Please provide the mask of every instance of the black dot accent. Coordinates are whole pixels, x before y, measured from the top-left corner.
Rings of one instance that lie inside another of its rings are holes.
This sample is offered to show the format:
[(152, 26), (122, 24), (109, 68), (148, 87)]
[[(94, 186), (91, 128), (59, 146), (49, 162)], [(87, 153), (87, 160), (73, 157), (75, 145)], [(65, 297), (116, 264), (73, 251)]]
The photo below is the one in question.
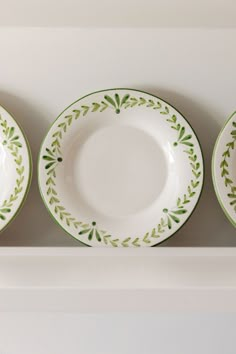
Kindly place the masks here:
[(57, 160), (58, 162), (62, 162), (63, 161), (62, 157), (58, 157)]
[(96, 224), (96, 222), (94, 220), (92, 223), (92, 226), (95, 226)]

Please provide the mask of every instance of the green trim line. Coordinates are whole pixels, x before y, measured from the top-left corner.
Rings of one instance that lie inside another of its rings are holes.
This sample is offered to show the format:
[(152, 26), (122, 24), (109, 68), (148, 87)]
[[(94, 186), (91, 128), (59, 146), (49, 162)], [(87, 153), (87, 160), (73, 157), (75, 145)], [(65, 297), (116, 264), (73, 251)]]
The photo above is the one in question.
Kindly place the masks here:
[[(0, 113), (0, 127), (3, 138), (2, 144), (6, 146), (8, 150), (9, 150), (15, 164), (16, 178), (14, 187), (10, 195), (0, 206), (0, 232), (6, 229), (6, 228), (15, 218), (18, 214), (22, 207), (26, 199), (30, 186), (32, 178), (32, 157), (28, 141), (23, 131), (19, 125), (10, 113), (1, 105), (0, 107), (9, 115), (14, 122), (17, 127), (17, 130), (15, 127), (8, 123), (6, 119)], [(27, 153), (29, 166), (29, 170), (27, 175), (25, 175), (25, 170), (24, 159), (21, 150), (23, 145), (25, 145)], [(14, 213), (11, 216), (12, 209), (20, 199), (20, 203)], [(25, 180), (27, 181), (26, 186), (23, 185)]]
[[(88, 241), (94, 240), (98, 243), (102, 243), (114, 247), (127, 247), (131, 246), (136, 247), (153, 245), (153, 241), (159, 239), (167, 230), (171, 230), (174, 224), (181, 224), (181, 219), (183, 215), (189, 213), (188, 217), (183, 224), (185, 223), (195, 208), (201, 195), (204, 178), (204, 165), (202, 165), (197, 154), (192, 140), (193, 134), (188, 132), (187, 126), (179, 123), (177, 116), (171, 113), (172, 106), (158, 97), (142, 91), (130, 89), (112, 89), (95, 92), (100, 93), (110, 91), (118, 91), (125, 90), (148, 94), (152, 99), (148, 99), (142, 96), (136, 97), (129, 93), (122, 94), (117, 92), (113, 95), (104, 94), (104, 99), (98, 102), (94, 102), (90, 105), (82, 105), (72, 110), (72, 113), (64, 116), (60, 124), (56, 125), (56, 122), (63, 114), (67, 109), (84, 98), (93, 94), (82, 97), (64, 110), (52, 125), (57, 127), (53, 133), (51, 144), (42, 151), (44, 144), (44, 140), (41, 146), (38, 163), (39, 163), (41, 154), (45, 162), (44, 166), (48, 176), (46, 181), (48, 202), (45, 200), (39, 182), (40, 192), (42, 197), (50, 213), (56, 221), (64, 230), (68, 232), (63, 226), (63, 223), (68, 226), (78, 230), (79, 241), (88, 239)], [(186, 193), (178, 197), (175, 206), (169, 210), (163, 207), (163, 215), (155, 227), (148, 231), (141, 237), (128, 236), (124, 238), (116, 237), (115, 239), (109, 232), (99, 229), (95, 220), (88, 224), (81, 221), (65, 209), (60, 200), (56, 187), (56, 174), (57, 166), (63, 162), (63, 158), (61, 148), (61, 141), (64, 135), (77, 119), (85, 117), (89, 113), (98, 112), (102, 112), (108, 109), (114, 110), (116, 114), (120, 113), (122, 109), (131, 109), (134, 107), (143, 107), (154, 110), (158, 110), (170, 127), (172, 129), (176, 131), (176, 139), (173, 143), (173, 147), (177, 149), (181, 149), (187, 156), (192, 173), (192, 178), (186, 190)], [(196, 191), (199, 191), (195, 206), (191, 212), (188, 211), (188, 204), (192, 198), (196, 196)], [(59, 217), (61, 224), (54, 218), (54, 213)], [(203, 157), (201, 152), (201, 157), (203, 162)], [(194, 137), (198, 140), (195, 133)], [(199, 182), (202, 177), (202, 183)], [(200, 151), (201, 147), (199, 143)]]
[(234, 220), (230, 215), (226, 209), (224, 204), (219, 194), (217, 186), (216, 176), (214, 172), (217, 161), (216, 160), (216, 152), (219, 142), (221, 138), (224, 133), (226, 126), (232, 121), (232, 128), (231, 133), (230, 131), (231, 140), (226, 143), (225, 148), (222, 154), (220, 162), (220, 167), (221, 173), (220, 178), (224, 179), (224, 184), (228, 191), (227, 197), (229, 206), (233, 207), (235, 212), (235, 219), (236, 217), (236, 187), (229, 173), (229, 160), (231, 156), (231, 152), (235, 149), (236, 141), (236, 122), (233, 121), (233, 118), (236, 117), (236, 112), (233, 112), (227, 120), (221, 130), (217, 138), (214, 148), (212, 158), (212, 178), (215, 191), (217, 198), (222, 209), (227, 217), (234, 227), (236, 227), (236, 219)]

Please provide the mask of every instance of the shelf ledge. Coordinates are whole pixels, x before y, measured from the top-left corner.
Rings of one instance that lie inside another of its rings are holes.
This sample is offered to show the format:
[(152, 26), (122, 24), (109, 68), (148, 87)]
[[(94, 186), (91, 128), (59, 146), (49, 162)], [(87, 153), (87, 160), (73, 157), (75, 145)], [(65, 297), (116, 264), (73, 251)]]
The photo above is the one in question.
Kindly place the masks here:
[(12, 311), (16, 310), (29, 311), (71, 311), (88, 312), (133, 311), (191, 311), (195, 310), (222, 311), (236, 311), (235, 297), (236, 293), (236, 249), (230, 248), (162, 248), (130, 249), (66, 248), (0, 248), (0, 311)]

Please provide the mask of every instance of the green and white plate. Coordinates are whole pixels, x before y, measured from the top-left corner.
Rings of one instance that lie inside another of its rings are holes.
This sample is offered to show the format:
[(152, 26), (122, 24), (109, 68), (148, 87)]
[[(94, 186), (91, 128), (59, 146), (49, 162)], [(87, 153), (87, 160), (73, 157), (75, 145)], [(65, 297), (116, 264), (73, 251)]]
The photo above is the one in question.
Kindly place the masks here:
[(0, 106), (0, 179), (1, 183), (0, 196), (0, 231), (2, 231), (14, 218), (18, 212), (24, 201), (31, 182), (32, 166), (30, 149), (25, 137), (21, 129), (13, 118), (4, 108)]
[(230, 117), (221, 131), (217, 139), (214, 149), (212, 161), (212, 175), (215, 191), (220, 204), (223, 210), (228, 218), (235, 227), (236, 225), (236, 111)]
[(203, 158), (198, 140), (191, 126), (177, 110), (161, 99), (148, 93), (130, 89), (111, 89), (93, 93), (79, 99), (62, 112), (51, 127), (41, 147), (38, 170), (40, 190), (44, 201), (52, 216), (62, 228), (75, 238), (90, 246), (135, 247), (156, 245), (174, 234), (186, 221), (194, 210), (201, 193), (203, 182)]

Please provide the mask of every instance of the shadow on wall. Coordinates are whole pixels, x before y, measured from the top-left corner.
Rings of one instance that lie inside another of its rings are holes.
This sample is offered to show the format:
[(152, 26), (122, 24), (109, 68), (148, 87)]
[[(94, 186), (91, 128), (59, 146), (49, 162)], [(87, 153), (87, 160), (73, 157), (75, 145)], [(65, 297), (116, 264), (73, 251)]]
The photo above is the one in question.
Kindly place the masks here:
[[(31, 149), (33, 160), (33, 175), (31, 187), (26, 201), (22, 209), (15, 219), (0, 235), (0, 246), (32, 246), (30, 245), (46, 246), (51, 235), (56, 235), (55, 240), (55, 245), (64, 245), (67, 241), (71, 241), (70, 244), (76, 243), (78, 246), (78, 242), (71, 239), (57, 226), (54, 223), (50, 217), (41, 199), (39, 192), (37, 178), (37, 159), (41, 143), (48, 129), (48, 121), (41, 110), (23, 99), (8, 93), (0, 91), (0, 104), (8, 111), (9, 111), (22, 128), (28, 139)], [(56, 228), (57, 232), (51, 232), (51, 230)], [(54, 240), (50, 239), (50, 244), (52, 244)]]
[(191, 217), (183, 227), (171, 238), (162, 244), (163, 247), (168, 246), (219, 246), (236, 245), (235, 229), (229, 222), (222, 211), (214, 192), (211, 175), (211, 161), (214, 145), (217, 137), (222, 127), (215, 121), (215, 112), (210, 112), (208, 108), (204, 106), (201, 102), (197, 102), (188, 97), (182, 95), (173, 91), (165, 89), (153, 87), (140, 87), (135, 88), (151, 93), (167, 101), (179, 110), (192, 126), (198, 137), (202, 148), (205, 165), (205, 181), (202, 194), (200, 201)]

